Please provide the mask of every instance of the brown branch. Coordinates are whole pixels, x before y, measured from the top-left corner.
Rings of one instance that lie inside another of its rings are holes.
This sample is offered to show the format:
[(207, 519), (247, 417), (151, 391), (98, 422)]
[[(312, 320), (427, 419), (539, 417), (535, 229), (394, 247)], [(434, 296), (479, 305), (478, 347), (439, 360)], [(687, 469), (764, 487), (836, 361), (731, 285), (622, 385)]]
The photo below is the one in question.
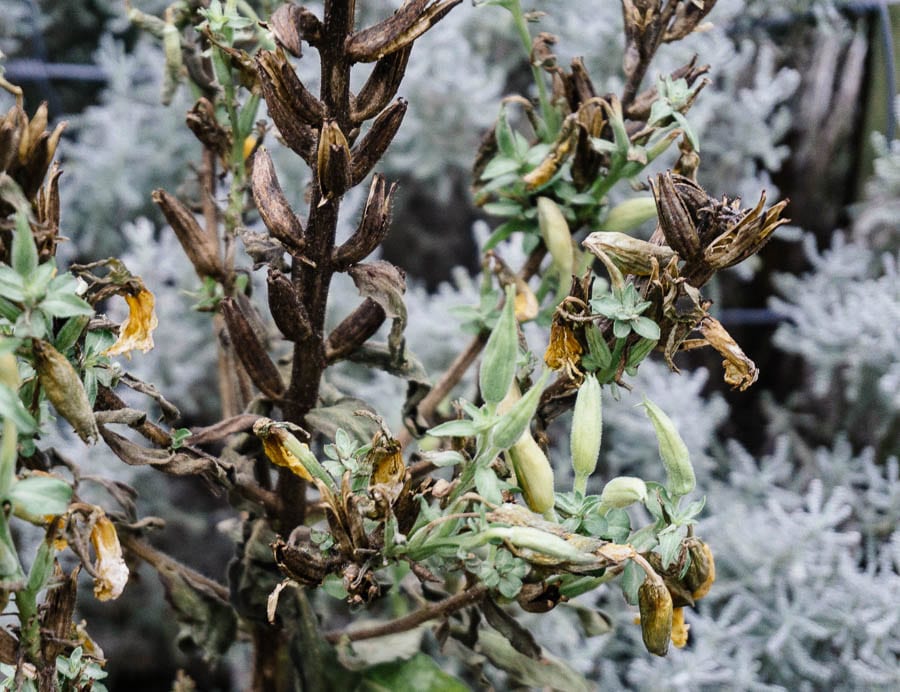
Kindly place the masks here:
[(345, 637), (352, 641), (356, 641), (394, 634), (410, 630), (430, 620), (445, 616), (481, 601), (487, 593), (488, 589), (483, 584), (479, 584), (442, 601), (424, 607), (405, 616), (374, 626), (352, 630), (338, 630), (327, 633), (324, 639), (333, 644), (338, 642)]

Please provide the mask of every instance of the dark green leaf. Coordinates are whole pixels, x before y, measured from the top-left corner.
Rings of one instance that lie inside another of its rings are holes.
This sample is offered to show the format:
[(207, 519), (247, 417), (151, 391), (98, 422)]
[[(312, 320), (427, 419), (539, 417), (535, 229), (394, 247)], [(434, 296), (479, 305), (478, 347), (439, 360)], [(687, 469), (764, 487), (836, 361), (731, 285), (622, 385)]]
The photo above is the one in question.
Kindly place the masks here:
[(399, 690), (408, 690), (418, 692), (468, 692), (469, 688), (463, 682), (443, 671), (432, 658), (422, 653), (418, 653), (408, 660), (381, 664), (366, 671), (360, 689), (376, 692), (395, 692)]
[(91, 318), (87, 315), (74, 316), (67, 320), (57, 334), (53, 344), (56, 349), (62, 353), (66, 353), (75, 344)]
[(15, 223), (15, 233), (12, 240), (11, 257), (11, 266), (19, 275), (27, 280), (38, 266), (38, 255), (28, 218), (23, 210), (16, 212)]

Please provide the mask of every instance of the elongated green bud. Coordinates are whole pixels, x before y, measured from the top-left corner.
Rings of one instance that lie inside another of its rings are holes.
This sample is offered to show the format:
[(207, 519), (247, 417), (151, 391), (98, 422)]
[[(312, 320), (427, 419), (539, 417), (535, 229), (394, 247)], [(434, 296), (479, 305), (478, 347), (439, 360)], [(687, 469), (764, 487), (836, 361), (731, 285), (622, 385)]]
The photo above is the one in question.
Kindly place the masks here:
[(695, 487), (696, 483), (694, 471), (690, 459), (690, 453), (672, 421), (661, 409), (648, 399), (645, 398), (642, 404), (655, 429), (658, 441), (660, 455), (667, 473), (668, 481), (667, 485), (669, 491), (672, 495), (679, 496), (690, 493)]
[(82, 440), (92, 444), (99, 436), (98, 430), (90, 401), (79, 376), (69, 361), (47, 341), (33, 340), (32, 345), (35, 362), (35, 368), (42, 388), (59, 415), (68, 421)]
[(515, 287), (508, 286), (506, 292), (506, 300), (498, 320), (487, 342), (479, 373), (479, 384), (482, 396), (486, 402), (496, 404), (502, 401), (508, 392), (515, 375), (518, 350), (518, 340), (515, 316)]
[(529, 424), (538, 406), (543, 389), (551, 372), (550, 370), (545, 370), (541, 377), (524, 396), (516, 402), (512, 406), (494, 426), (491, 432), (490, 445), (499, 451), (504, 451), (510, 448), (529, 428)]
[(537, 215), (541, 234), (545, 244), (552, 258), (553, 264), (560, 276), (560, 283), (558, 295), (562, 297), (568, 294), (571, 284), (574, 261), (571, 232), (567, 222), (560, 208), (552, 199), (540, 196), (537, 200)]
[(588, 477), (595, 470), (602, 440), (602, 401), (600, 384), (593, 375), (587, 374), (578, 392), (575, 403), (571, 433), (571, 448), (572, 462), (575, 473), (575, 490), (584, 494)]
[(597, 556), (582, 552), (560, 537), (533, 527), (523, 526), (514, 526), (512, 527), (495, 527), (485, 530), (480, 540), (495, 538), (501, 538), (508, 541), (517, 548), (528, 549), (556, 559), (574, 564), (589, 564), (597, 562)]
[(605, 485), (601, 494), (601, 506), (608, 509), (615, 508), (621, 509), (637, 502), (641, 502), (646, 498), (647, 490), (645, 482), (641, 478), (626, 476), (621, 476), (612, 479)]
[(611, 209), (602, 225), (603, 230), (610, 231), (626, 232), (635, 228), (648, 220), (656, 217), (657, 212), (655, 200), (652, 196), (643, 196), (629, 199), (619, 204)]
[(522, 494), (528, 507), (534, 512), (542, 514), (551, 509), (555, 504), (554, 481), (554, 473), (549, 459), (530, 433), (526, 431), (508, 451), (508, 456), (516, 477), (517, 484), (522, 490)]
[(671, 637), (673, 620), (673, 602), (668, 590), (660, 578), (652, 579), (648, 576), (640, 587), (638, 593), (638, 599), (641, 621), (642, 637), (647, 650), (655, 655), (662, 656), (666, 655)]

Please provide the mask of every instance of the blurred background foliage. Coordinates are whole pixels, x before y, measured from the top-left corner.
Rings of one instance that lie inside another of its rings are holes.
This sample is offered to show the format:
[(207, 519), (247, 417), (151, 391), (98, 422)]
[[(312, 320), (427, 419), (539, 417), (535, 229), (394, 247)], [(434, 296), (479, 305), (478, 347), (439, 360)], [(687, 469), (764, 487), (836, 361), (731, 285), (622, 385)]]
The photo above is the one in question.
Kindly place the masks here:
[[(662, 659), (649, 657), (618, 593), (598, 593), (615, 633), (584, 627), (574, 606), (541, 617), (542, 642), (604, 689), (689, 690), (714, 689), (900, 689), (900, 532), (900, 440), (900, 276), (900, 143), (895, 138), (897, 109), (893, 38), (900, 36), (900, 6), (892, 2), (718, 0), (711, 30), (662, 50), (652, 70), (665, 74), (697, 52), (714, 79), (690, 113), (702, 147), (699, 181), (714, 194), (788, 198), (793, 225), (767, 246), (757, 261), (717, 279), (715, 313), (762, 369), (760, 380), (750, 392), (734, 397), (705, 368), (718, 369), (716, 358), (688, 357), (677, 389), (657, 361), (644, 364), (633, 392), (607, 406), (600, 478), (636, 474), (657, 458), (635, 405), (643, 393), (671, 413), (692, 452), (700, 486), (708, 489), (709, 504), (699, 530), (713, 547), (720, 570), (716, 587), (691, 619), (691, 645)], [(200, 150), (183, 123), (189, 100), (183, 89), (168, 107), (160, 103), (163, 58), (160, 47), (127, 25), (122, 3), (111, 0), (0, 0), (0, 47), (6, 56), (6, 78), (25, 87), (28, 111), (47, 100), (53, 120), (69, 120), (62, 152), (63, 231), (71, 240), (60, 254), (68, 260), (118, 256), (155, 291), (160, 322), (155, 352), (134, 359), (133, 369), (179, 405), (188, 425), (210, 422), (218, 416), (209, 315), (191, 310), (199, 287), (171, 232), (150, 201), (150, 190), (190, 185)], [(471, 202), (469, 172), (480, 137), (495, 121), (501, 97), (528, 83), (528, 67), (521, 59), (506, 14), (463, 5), (420, 42), (401, 91), (411, 108), (386, 161), (386, 173), (401, 182), (385, 257), (409, 272), (409, 345), (432, 374), (440, 372), (469, 341), (452, 315), (454, 308), (478, 303), (476, 238), (485, 239), (489, 221)], [(203, 689), (242, 689), (246, 653), (239, 648), (215, 668), (180, 650), (154, 576), (133, 581), (117, 605), (89, 603), (84, 614), (111, 661), (110, 689), (169, 689), (177, 668), (186, 668)], [(127, 469), (93, 449), (90, 464), (106, 473), (122, 474), (141, 491), (143, 511), (167, 518), (160, 546), (209, 575), (223, 580), (230, 557), (229, 511), (199, 485)], [(560, 35), (559, 60), (582, 55), (600, 91), (616, 89), (621, 79), (621, 17), (619, 5), (607, 0), (547, 0), (532, 7), (544, 12), (541, 29)], [(399, 424), (403, 384), (385, 374), (344, 367), (334, 376)], [(287, 197), (300, 201), (308, 175), (293, 157), (281, 157), (272, 150)], [(354, 305), (354, 287), (336, 283), (331, 306), (340, 315)], [(360, 1), (361, 22), (399, 4), (393, 0)], [(134, 6), (159, 15), (164, 0), (143, 0)], [(300, 76), (316, 82), (316, 66), (299, 61)], [(344, 207), (359, 211), (364, 200), (350, 198)], [(264, 14), (275, 2), (251, 2)], [(349, 233), (355, 214), (342, 217)], [(514, 681), (494, 679), (499, 689)]]

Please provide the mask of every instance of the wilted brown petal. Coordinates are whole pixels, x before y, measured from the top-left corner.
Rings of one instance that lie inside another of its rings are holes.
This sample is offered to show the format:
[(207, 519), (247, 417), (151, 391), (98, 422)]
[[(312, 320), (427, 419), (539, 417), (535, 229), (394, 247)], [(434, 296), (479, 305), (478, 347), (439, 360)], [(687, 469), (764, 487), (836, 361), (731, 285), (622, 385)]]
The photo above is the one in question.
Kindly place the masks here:
[(699, 329), (705, 340), (723, 356), (723, 366), (725, 370), (725, 381), (734, 388), (738, 388), (743, 391), (750, 387), (758, 378), (758, 370), (754, 362), (748, 358), (740, 347), (720, 323), (708, 315), (700, 322)]

